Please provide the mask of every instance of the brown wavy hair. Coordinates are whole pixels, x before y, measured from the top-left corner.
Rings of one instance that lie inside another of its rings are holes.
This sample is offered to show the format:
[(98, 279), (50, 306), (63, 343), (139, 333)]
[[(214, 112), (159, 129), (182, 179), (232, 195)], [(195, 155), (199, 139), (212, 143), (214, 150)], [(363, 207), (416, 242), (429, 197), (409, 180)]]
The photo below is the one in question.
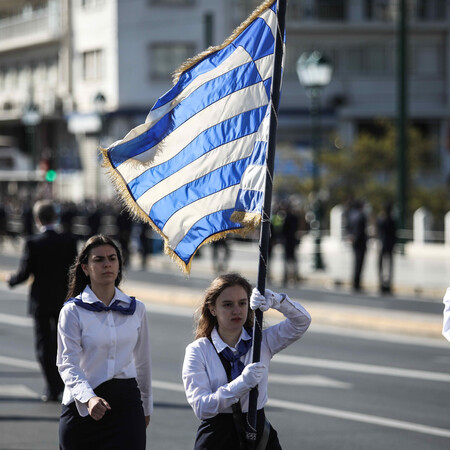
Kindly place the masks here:
[[(228, 287), (239, 286), (243, 287), (247, 294), (247, 299), (250, 300), (252, 288), (249, 282), (243, 277), (236, 273), (230, 273), (221, 275), (214, 279), (205, 292), (201, 305), (197, 310), (195, 324), (195, 339), (203, 337), (209, 338), (213, 329), (217, 324), (217, 318), (212, 315), (209, 308), (210, 305), (215, 305), (218, 296)], [(252, 329), (253, 325), (254, 312), (250, 308), (250, 304), (249, 302), (247, 320), (243, 327)]]
[(109, 245), (115, 249), (119, 263), (119, 270), (118, 275), (115, 281), (115, 286), (118, 287), (122, 279), (122, 275), (123, 259), (118, 245), (110, 238), (104, 235), (98, 234), (100, 235), (95, 235), (88, 239), (69, 271), (69, 276), (68, 291), (66, 301), (70, 298), (75, 297), (81, 293), (89, 283), (89, 278), (82, 269), (82, 264), (87, 264), (91, 251), (95, 248), (104, 245)]

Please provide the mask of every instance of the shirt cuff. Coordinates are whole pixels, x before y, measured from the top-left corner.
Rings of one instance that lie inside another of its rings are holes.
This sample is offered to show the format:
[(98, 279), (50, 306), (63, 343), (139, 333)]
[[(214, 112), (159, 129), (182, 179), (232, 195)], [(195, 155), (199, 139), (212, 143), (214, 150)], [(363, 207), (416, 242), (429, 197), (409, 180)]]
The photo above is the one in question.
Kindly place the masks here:
[(142, 401), (144, 413), (145, 416), (148, 416), (152, 414), (153, 412), (153, 396), (149, 396), (151, 397), (142, 397)]

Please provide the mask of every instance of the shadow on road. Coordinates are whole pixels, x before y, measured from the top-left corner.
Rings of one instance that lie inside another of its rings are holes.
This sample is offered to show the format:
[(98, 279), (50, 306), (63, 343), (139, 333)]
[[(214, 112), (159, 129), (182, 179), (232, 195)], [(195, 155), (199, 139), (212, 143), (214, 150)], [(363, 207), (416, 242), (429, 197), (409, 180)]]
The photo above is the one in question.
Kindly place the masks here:
[(190, 410), (191, 409), (190, 405), (186, 404), (169, 403), (163, 402), (155, 402), (154, 404), (154, 408), (174, 409), (186, 409)]
[(34, 416), (22, 416), (17, 415), (13, 416), (0, 416), (0, 422), (59, 422), (59, 416), (57, 417)]

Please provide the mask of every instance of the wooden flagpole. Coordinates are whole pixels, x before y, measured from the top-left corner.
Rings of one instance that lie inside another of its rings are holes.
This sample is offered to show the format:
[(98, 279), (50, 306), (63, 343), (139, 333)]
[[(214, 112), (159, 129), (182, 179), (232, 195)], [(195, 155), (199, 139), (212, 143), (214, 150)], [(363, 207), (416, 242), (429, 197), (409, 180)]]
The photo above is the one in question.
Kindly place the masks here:
[[(259, 258), (257, 287), (260, 292), (264, 294), (267, 269), (270, 234), (270, 224), (274, 165), (276, 145), (276, 136), (278, 121), (278, 110), (280, 98), (284, 36), (285, 32), (285, 21), (287, 0), (278, 0), (278, 26), (276, 37), (272, 91), (270, 123), (267, 160), (267, 168), (263, 208), (259, 247), (260, 251)], [(250, 450), (255, 448), (256, 440), (256, 428), (257, 410), (258, 390), (256, 386), (250, 391), (246, 433), (247, 445)], [(263, 313), (258, 308), (255, 312), (253, 332), (253, 362), (260, 362), (260, 357), (262, 331)]]

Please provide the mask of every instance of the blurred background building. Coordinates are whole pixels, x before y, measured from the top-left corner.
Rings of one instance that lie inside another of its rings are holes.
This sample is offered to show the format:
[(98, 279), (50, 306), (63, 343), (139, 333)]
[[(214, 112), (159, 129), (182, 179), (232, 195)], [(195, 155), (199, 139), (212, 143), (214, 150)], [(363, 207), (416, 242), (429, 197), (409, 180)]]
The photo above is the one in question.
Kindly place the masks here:
[[(98, 143), (107, 146), (144, 121), (149, 109), (159, 97), (171, 87), (170, 75), (180, 63), (211, 45), (219, 45), (261, 0), (0, 0), (0, 194), (12, 195), (23, 190), (41, 188), (42, 183), (51, 183), (52, 194), (62, 200), (106, 199), (112, 196), (111, 184), (105, 180), (99, 166)], [(396, 78), (396, 32), (399, 0), (289, 0), (287, 17), (287, 46), (278, 137), (288, 162), (292, 153), (303, 154), (306, 161), (311, 158), (311, 126), (309, 100), (297, 78), (296, 63), (301, 54), (315, 50), (327, 55), (333, 66), (333, 80), (321, 94), (321, 126), (324, 135), (331, 136), (330, 145), (349, 145), (362, 130), (376, 132), (376, 118), (395, 119), (397, 113)], [(426, 182), (445, 184), (450, 179), (450, 2), (443, 0), (407, 0), (408, 20), (408, 113), (410, 123), (419, 128), (432, 143), (431, 151), (436, 162), (434, 171)], [(280, 173), (292, 171), (292, 164), (283, 164), (283, 157), (279, 162)], [(310, 174), (306, 162), (300, 175)]]

